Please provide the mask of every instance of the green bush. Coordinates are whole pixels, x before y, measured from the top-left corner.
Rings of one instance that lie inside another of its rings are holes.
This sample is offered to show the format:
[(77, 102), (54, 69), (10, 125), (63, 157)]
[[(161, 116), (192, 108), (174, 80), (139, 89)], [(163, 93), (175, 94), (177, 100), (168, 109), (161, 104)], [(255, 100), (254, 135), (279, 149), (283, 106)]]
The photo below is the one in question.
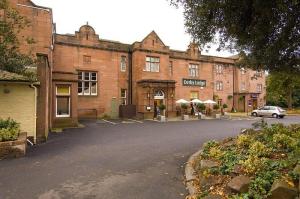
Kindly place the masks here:
[(0, 119), (0, 142), (7, 141), (12, 141), (17, 139), (19, 135), (20, 129), (20, 125), (14, 120), (9, 118), (7, 119)]
[(213, 109), (216, 110), (217, 110), (221, 107), (217, 104), (215, 104), (214, 106), (213, 104)]
[(162, 111), (166, 109), (166, 106), (164, 104), (160, 104), (159, 107), (160, 111)]
[(200, 103), (196, 105), (198, 106), (197, 107), (198, 111), (202, 111), (206, 109), (204, 108), (206, 108), (204, 104)]
[(229, 107), (228, 106), (227, 104), (223, 104), (223, 108), (225, 109)]

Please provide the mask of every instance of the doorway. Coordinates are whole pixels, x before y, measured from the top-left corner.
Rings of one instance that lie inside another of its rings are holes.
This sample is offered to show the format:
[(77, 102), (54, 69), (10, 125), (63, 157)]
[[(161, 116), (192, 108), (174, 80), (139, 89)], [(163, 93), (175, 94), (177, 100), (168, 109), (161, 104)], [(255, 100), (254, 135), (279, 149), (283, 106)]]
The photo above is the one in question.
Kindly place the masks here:
[(154, 118), (156, 118), (160, 115), (164, 115), (164, 113), (161, 113), (159, 109), (160, 105), (163, 104), (164, 104), (164, 92), (160, 90), (156, 92), (154, 96)]

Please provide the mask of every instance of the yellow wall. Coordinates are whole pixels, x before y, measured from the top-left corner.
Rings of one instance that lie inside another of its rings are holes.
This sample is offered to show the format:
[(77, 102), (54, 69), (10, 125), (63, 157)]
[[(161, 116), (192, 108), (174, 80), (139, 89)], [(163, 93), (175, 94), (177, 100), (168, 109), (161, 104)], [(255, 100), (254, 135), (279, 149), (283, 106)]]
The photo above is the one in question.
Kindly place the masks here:
[[(35, 116), (35, 90), (28, 85), (24, 84), (12, 83), (8, 83), (0, 82), (0, 118), (5, 119), (9, 117), (17, 121), (21, 126), (21, 131), (27, 132), (27, 136), (35, 136), (36, 129)], [(9, 93), (5, 92), (9, 91)]]

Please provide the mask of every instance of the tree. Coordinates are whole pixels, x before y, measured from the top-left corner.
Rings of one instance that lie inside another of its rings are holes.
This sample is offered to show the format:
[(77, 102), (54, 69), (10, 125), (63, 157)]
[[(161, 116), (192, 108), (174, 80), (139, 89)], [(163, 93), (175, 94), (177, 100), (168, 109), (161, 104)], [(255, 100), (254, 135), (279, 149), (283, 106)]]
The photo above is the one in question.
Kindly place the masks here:
[[(29, 21), (24, 17), (19, 14), (18, 11), (11, 7), (10, 6), (7, 0), (0, 0), (0, 42), (0, 69), (16, 73), (25, 73), (26, 69), (25, 66), (30, 66), (34, 64), (34, 59), (29, 55), (21, 53), (19, 48), (20, 44), (19, 40), (18, 35), (21, 31), (29, 25)], [(26, 40), (28, 44), (35, 42), (28, 38), (21, 38)]]
[(297, 95), (299, 88), (300, 90), (300, 75), (282, 72), (273, 72), (268, 76), (267, 81), (267, 102), (274, 105), (286, 106), (290, 109), (294, 108), (293, 107), (294, 102), (298, 101), (297, 97), (300, 97)]
[(184, 10), (185, 24), (187, 32), (191, 35), (195, 42), (200, 43), (202, 48), (209, 43), (214, 42), (219, 42), (218, 50), (225, 49), (235, 50), (240, 53), (241, 60), (237, 63), (242, 67), (248, 66), (256, 69), (260, 69), (272, 71), (279, 71), (300, 72), (300, 65), (299, 61), (300, 55), (300, 0), (263, 0), (265, 1), (257, 0), (169, 0), (174, 4), (183, 6)]

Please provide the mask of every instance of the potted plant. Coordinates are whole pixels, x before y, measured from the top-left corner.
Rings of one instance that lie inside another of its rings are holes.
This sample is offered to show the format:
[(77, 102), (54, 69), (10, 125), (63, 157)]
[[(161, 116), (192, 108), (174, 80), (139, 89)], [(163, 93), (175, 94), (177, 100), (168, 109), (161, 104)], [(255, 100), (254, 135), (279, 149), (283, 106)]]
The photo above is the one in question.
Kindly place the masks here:
[(165, 116), (165, 112), (164, 112), (166, 108), (167, 107), (163, 104), (160, 104), (158, 108), (159, 108), (161, 115), (158, 116), (160, 117), (158, 117), (161, 122), (165, 122), (166, 120)]
[(213, 107), (213, 109), (215, 113), (215, 117), (216, 119), (220, 119), (221, 114), (217, 111), (221, 108), (220, 107), (218, 104), (214, 104)]
[(228, 105), (227, 104), (223, 104), (222, 106), (222, 110), (221, 111), (222, 115), (224, 115), (226, 110), (228, 107)]
[(188, 107), (187, 104), (183, 103), (181, 104), (182, 114), (182, 120), (188, 120), (189, 118), (188, 113), (187, 115), (187, 111)]
[(198, 115), (199, 120), (200, 119), (204, 119), (205, 117), (205, 115), (202, 115), (203, 112), (206, 108), (204, 104), (200, 103), (198, 105), (197, 103)]

